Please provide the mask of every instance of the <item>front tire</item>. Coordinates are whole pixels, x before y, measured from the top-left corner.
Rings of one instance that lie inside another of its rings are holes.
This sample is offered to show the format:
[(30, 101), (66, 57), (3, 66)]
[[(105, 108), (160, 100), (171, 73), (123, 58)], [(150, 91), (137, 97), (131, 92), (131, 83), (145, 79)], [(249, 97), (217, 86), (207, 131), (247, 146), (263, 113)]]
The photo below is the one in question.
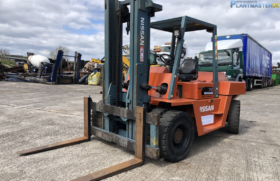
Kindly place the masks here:
[(232, 100), (231, 103), (229, 110), (227, 119), (228, 125), (228, 132), (234, 134), (238, 134), (239, 132), (240, 115), (240, 101), (238, 100)]
[(195, 132), (194, 127), (195, 129), (194, 122), (191, 116), (187, 113), (186, 112), (170, 110), (163, 114), (161, 119), (160, 120), (159, 135), (159, 139), (160, 155), (167, 160), (171, 161), (172, 162), (177, 162), (182, 160), (186, 158), (186, 157), (189, 152), (194, 140)]

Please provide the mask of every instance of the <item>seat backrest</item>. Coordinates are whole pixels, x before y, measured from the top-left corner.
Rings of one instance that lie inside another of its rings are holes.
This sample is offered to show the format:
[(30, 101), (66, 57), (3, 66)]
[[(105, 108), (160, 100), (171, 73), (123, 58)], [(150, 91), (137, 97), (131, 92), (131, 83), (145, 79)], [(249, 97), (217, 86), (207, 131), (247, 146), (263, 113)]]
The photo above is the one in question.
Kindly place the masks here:
[(183, 61), (179, 68), (179, 74), (196, 74), (197, 72), (197, 60), (193, 59), (187, 59), (183, 60)]
[(196, 80), (198, 71), (198, 61), (195, 59), (184, 59), (182, 63), (178, 69), (178, 71), (177, 75), (179, 79), (179, 80), (183, 81), (187, 81)]

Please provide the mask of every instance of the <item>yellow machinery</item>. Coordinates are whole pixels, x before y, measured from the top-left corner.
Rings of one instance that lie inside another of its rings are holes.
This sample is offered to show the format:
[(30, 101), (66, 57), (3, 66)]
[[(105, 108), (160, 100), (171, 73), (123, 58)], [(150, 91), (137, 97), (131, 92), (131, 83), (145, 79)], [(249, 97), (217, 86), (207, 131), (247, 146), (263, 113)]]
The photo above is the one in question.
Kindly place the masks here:
[(103, 64), (102, 61), (102, 60), (92, 58), (91, 61), (91, 62), (99, 64)]
[[(122, 57), (123, 71), (122, 70), (123, 74), (123, 78), (125, 78), (127, 74), (128, 70), (128, 69), (130, 66), (130, 62), (128, 58), (124, 55)], [(96, 63), (99, 65), (101, 65), (99, 64), (103, 65), (105, 61), (105, 58), (101, 59), (102, 60), (92, 58), (91, 61), (91, 62)]]
[(124, 80), (127, 74), (129, 66), (130, 68), (130, 63), (129, 59), (125, 56), (123, 54), (122, 59), (123, 69), (122, 70), (123, 74), (123, 78)]
[(154, 46), (154, 51), (157, 52), (161, 52), (162, 51), (161, 46)]
[(27, 62), (26, 64), (25, 62), (24, 67), (25, 72), (29, 72), (29, 68)]

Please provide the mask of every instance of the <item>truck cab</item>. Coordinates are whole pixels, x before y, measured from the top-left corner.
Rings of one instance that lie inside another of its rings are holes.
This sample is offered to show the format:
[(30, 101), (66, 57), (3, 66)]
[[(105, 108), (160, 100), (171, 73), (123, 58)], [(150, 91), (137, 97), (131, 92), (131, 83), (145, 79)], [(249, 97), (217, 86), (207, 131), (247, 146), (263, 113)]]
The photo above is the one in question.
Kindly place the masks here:
[[(218, 36), (217, 38), (216, 47), (218, 63), (218, 72), (224, 72), (228, 80), (233, 81), (245, 81), (247, 91), (251, 91), (256, 86), (263, 88), (272, 85), (271, 73), (272, 59), (272, 53), (248, 34), (238, 34), (234, 35)], [(213, 60), (212, 53), (213, 55), (213, 47), (211, 46), (212, 42), (208, 42), (206, 46), (205, 51), (199, 53), (198, 57), (198, 61), (199, 71), (208, 71), (212, 72), (213, 68), (212, 64)]]
[[(225, 40), (217, 41), (218, 45), (218, 52), (217, 50), (218, 58), (218, 71), (220, 72), (224, 72), (228, 80), (237, 81), (242, 81), (243, 77), (243, 54), (242, 49), (243, 45), (242, 41), (237, 39), (238, 40)], [(210, 71), (210, 73), (213, 69), (213, 59), (212, 46), (212, 42), (208, 42), (206, 46), (205, 51), (199, 53), (198, 57), (198, 61), (199, 71)]]

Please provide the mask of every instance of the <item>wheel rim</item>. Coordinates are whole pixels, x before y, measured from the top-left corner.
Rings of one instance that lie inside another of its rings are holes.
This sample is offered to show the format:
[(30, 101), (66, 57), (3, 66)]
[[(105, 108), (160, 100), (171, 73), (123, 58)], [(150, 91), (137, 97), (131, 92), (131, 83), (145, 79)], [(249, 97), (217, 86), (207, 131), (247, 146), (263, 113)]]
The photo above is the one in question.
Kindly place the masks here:
[(176, 128), (175, 132), (174, 130), (173, 138), (173, 142), (176, 144), (180, 144), (181, 140), (182, 142), (183, 136), (183, 132), (181, 128)]
[(179, 150), (184, 148), (187, 143), (188, 143), (189, 133), (188, 128), (184, 125), (179, 125), (179, 127), (178, 125), (173, 133), (173, 137), (172, 138), (173, 142), (173, 146), (177, 149)]

